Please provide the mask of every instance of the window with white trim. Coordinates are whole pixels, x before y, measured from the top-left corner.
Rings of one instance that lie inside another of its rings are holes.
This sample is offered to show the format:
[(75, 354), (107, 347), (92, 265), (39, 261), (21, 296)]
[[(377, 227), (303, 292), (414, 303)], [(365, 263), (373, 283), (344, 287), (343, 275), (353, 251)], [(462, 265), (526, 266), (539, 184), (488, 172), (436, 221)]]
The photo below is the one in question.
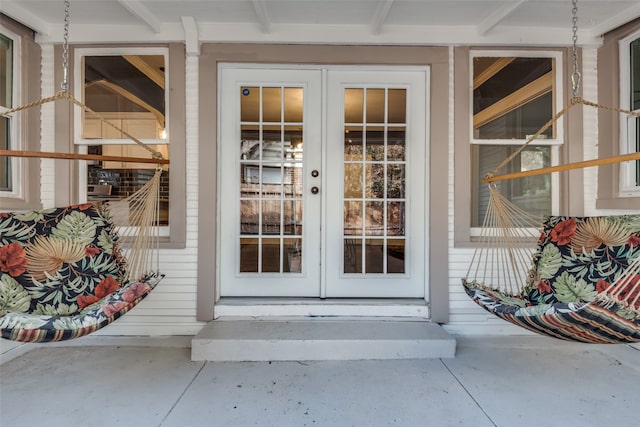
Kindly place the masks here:
[[(74, 51), (75, 61), (75, 92), (81, 94), (81, 101), (100, 116), (87, 112), (80, 112), (74, 116), (75, 143), (81, 146), (80, 150), (93, 154), (150, 159), (153, 155), (127, 135), (131, 135), (162, 154), (165, 159), (169, 158), (170, 131), (169, 127), (168, 64), (168, 48), (157, 47), (153, 48), (79, 48)], [(121, 199), (136, 191), (153, 176), (156, 165), (152, 163), (109, 161), (99, 161), (87, 165), (85, 171), (80, 173), (80, 197), (90, 201)], [(169, 225), (169, 169), (165, 165), (161, 184), (159, 225), (165, 228)]]
[[(483, 177), (519, 148), (558, 112), (563, 104), (562, 93), (562, 69), (561, 52), (523, 51), (491, 51), (471, 50), (470, 54), (472, 95), (470, 108), (471, 122), (470, 136), (471, 168), (471, 227), (482, 227), (489, 193), (487, 184), (482, 182)], [(502, 193), (518, 206), (530, 213), (540, 215), (550, 214), (557, 205), (557, 178), (547, 174), (523, 178), (496, 182)], [(552, 165), (557, 161), (558, 147), (563, 144), (563, 122), (561, 118), (543, 133), (502, 170), (498, 174), (536, 169)]]
[[(5, 110), (10, 109), (20, 104), (20, 86), (19, 82), (20, 74), (20, 37), (4, 27), (0, 27), (0, 109)], [(19, 158), (3, 156), (0, 160), (0, 193), (1, 197), (16, 198), (21, 196), (20, 168), (21, 163)], [(0, 116), (0, 149), (21, 149), (20, 132), (20, 111), (7, 116)]]
[[(640, 31), (637, 31), (629, 36), (619, 41), (620, 75), (620, 105), (622, 109), (640, 112)], [(640, 152), (640, 117), (621, 115), (620, 126), (620, 153), (624, 154), (636, 152)], [(623, 162), (620, 167), (620, 197), (640, 196), (640, 161)]]

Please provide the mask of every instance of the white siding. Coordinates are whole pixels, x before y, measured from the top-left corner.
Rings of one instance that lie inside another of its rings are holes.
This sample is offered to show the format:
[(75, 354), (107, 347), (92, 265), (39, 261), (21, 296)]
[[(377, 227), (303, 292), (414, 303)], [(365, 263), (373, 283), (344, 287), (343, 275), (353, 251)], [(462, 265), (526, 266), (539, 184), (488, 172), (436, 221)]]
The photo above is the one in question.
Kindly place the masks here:
[[(53, 96), (61, 87), (55, 82), (54, 71), (54, 49), (52, 45), (42, 45), (41, 79), (42, 95), (44, 97)], [(50, 207), (54, 205), (55, 195), (55, 161), (52, 159), (41, 159), (41, 199), (44, 207)], [(55, 151), (54, 103), (50, 102), (41, 106), (41, 151)]]

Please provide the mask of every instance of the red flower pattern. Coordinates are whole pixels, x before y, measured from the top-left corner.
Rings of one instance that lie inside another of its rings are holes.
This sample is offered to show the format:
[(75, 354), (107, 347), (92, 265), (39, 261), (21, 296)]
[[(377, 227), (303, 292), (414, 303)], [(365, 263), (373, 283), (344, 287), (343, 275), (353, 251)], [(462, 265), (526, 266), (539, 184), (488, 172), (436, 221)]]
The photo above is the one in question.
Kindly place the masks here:
[(26, 257), (26, 252), (23, 246), (18, 242), (14, 242), (0, 247), (0, 270), (8, 274), (13, 277), (19, 276), (25, 272), (27, 268), (28, 261)]
[(100, 249), (97, 248), (93, 246), (87, 246), (85, 249), (85, 255), (88, 257), (92, 257), (100, 253)]
[(576, 220), (573, 218), (571, 218), (560, 222), (551, 230), (550, 235), (551, 241), (556, 243), (559, 245), (565, 245), (569, 243), (575, 235), (576, 227)]
[(128, 302), (132, 302), (151, 291), (151, 289), (149, 285), (145, 283), (135, 283), (130, 286), (127, 290), (123, 292), (122, 296), (123, 300)]
[(610, 285), (611, 284), (606, 281), (601, 279), (599, 279), (596, 284), (596, 289), (597, 293), (601, 293), (608, 289)]
[(632, 234), (629, 238), (628, 241), (628, 245), (632, 247), (635, 247), (640, 245), (640, 236)]
[(551, 293), (552, 291), (552, 289), (548, 281), (542, 280), (541, 280), (538, 285), (537, 288), (540, 293)]
[(122, 310), (123, 308), (127, 307), (130, 303), (122, 301), (120, 301), (110, 304), (109, 304), (103, 307), (103, 311), (106, 316), (110, 317)]

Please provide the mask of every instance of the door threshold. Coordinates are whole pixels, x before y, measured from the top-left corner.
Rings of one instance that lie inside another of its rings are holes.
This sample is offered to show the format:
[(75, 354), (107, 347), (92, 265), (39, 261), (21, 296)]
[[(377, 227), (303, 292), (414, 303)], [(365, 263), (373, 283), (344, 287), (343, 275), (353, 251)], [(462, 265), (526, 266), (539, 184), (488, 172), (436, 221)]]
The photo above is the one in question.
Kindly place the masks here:
[(418, 298), (412, 299), (343, 299), (289, 298), (239, 298), (227, 297), (219, 300), (214, 307), (214, 320), (223, 317), (246, 317), (250, 318), (277, 317), (305, 317), (309, 318), (316, 317), (320, 318), (335, 317), (401, 317), (408, 318), (429, 319), (429, 310), (428, 303), (423, 299)]

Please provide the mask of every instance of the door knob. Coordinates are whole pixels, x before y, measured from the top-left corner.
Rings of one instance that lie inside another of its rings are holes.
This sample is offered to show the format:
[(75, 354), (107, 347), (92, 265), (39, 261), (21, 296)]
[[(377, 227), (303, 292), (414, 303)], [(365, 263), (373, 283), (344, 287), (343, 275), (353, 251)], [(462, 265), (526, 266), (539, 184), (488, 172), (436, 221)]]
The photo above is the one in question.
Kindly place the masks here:
[(314, 194), (318, 194), (319, 192), (319, 188), (315, 186), (311, 188), (311, 193)]
[(314, 170), (311, 172), (311, 176), (314, 177), (318, 177), (319, 175), (319, 174), (318, 170)]

